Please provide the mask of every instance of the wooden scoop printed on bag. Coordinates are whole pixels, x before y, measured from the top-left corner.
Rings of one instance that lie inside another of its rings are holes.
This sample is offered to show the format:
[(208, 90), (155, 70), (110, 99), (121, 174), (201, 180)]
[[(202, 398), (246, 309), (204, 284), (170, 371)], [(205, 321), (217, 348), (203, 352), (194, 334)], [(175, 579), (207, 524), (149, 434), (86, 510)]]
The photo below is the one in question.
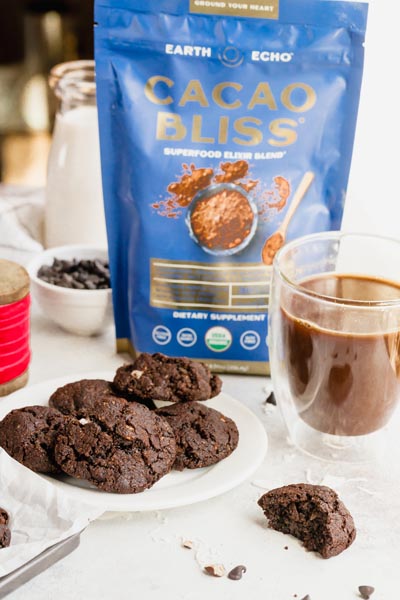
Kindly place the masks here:
[(265, 265), (270, 266), (272, 265), (274, 258), (279, 249), (284, 245), (286, 238), (286, 234), (288, 226), (296, 210), (309, 188), (315, 176), (313, 172), (309, 171), (304, 174), (304, 175), (299, 185), (294, 194), (290, 205), (279, 229), (266, 240), (262, 249), (262, 260)]

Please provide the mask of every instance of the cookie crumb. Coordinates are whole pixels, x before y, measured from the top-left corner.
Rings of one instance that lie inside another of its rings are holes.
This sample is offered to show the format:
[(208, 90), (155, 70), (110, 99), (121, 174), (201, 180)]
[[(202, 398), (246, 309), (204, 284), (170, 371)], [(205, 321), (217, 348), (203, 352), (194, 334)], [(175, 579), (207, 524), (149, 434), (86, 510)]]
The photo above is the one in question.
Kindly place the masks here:
[(0, 525), (0, 549), (10, 546), (11, 538), (11, 532), (8, 526), (6, 525)]
[(360, 594), (363, 599), (364, 600), (369, 600), (372, 594), (374, 593), (375, 589), (374, 587), (370, 586), (363, 585), (358, 588)]
[(241, 579), (243, 575), (247, 570), (246, 566), (242, 565), (239, 565), (235, 567), (228, 573), (227, 577), (232, 580), (239, 580)]
[(9, 515), (7, 511), (4, 508), (0, 507), (0, 525), (4, 525), (7, 526), (9, 522)]
[(219, 564), (214, 564), (216, 565), (209, 565), (204, 567), (204, 571), (209, 575), (216, 577), (222, 577), (225, 575), (226, 571), (223, 565)]
[(189, 540), (186, 540), (182, 541), (182, 547), (186, 548), (187, 549), (193, 549), (193, 542)]
[(310, 594), (309, 596), (308, 594), (301, 599), (302, 600), (311, 600)]

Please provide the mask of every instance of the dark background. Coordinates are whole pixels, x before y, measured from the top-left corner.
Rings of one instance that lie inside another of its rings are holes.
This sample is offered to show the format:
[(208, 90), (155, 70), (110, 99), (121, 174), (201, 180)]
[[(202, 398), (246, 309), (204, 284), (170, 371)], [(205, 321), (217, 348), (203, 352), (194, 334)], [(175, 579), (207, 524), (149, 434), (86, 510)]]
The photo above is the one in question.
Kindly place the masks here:
[(48, 73), (52, 66), (61, 62), (86, 58), (93, 58), (93, 0), (0, 0), (0, 182), (44, 185), (47, 156), (56, 105), (47, 84)]
[(54, 12), (61, 16), (64, 34), (68, 32), (74, 39), (70, 47), (65, 47), (65, 39), (60, 39), (60, 45), (64, 45), (63, 49), (67, 54), (87, 58), (92, 57), (93, 39), (92, 19), (93, 11), (93, 0), (0, 0), (1, 13), (0, 24), (0, 64), (14, 63), (24, 59), (26, 50), (26, 43), (25, 28), (34, 25), (35, 20), (37, 29), (41, 20), (47, 13)]

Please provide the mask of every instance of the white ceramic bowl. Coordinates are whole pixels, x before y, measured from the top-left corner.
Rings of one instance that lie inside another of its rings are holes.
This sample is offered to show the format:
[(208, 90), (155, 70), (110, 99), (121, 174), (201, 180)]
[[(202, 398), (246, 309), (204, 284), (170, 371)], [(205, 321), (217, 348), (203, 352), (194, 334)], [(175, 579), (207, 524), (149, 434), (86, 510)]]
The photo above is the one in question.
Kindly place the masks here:
[(27, 269), (31, 278), (31, 290), (32, 296), (45, 316), (53, 321), (65, 330), (78, 335), (89, 336), (98, 334), (111, 324), (113, 319), (111, 289), (89, 290), (72, 289), (50, 284), (37, 277), (37, 273), (42, 265), (52, 265), (54, 258), (69, 260), (74, 258), (78, 260), (87, 259), (97, 259), (108, 260), (107, 250), (85, 245), (66, 245), (45, 250), (37, 256), (28, 264)]

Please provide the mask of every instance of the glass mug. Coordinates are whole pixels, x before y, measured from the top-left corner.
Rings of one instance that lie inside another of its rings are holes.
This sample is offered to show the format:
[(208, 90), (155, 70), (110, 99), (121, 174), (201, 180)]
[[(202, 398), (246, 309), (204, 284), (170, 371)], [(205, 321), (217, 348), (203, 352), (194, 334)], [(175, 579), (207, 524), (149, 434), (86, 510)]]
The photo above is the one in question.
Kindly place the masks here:
[(385, 437), (383, 430), (394, 412), (400, 397), (400, 241), (371, 235), (330, 232), (302, 237), (285, 245), (274, 259), (269, 312), (269, 338), (271, 373), (276, 397), (293, 442), (305, 452), (323, 459), (356, 462), (375, 458), (384, 447)]

